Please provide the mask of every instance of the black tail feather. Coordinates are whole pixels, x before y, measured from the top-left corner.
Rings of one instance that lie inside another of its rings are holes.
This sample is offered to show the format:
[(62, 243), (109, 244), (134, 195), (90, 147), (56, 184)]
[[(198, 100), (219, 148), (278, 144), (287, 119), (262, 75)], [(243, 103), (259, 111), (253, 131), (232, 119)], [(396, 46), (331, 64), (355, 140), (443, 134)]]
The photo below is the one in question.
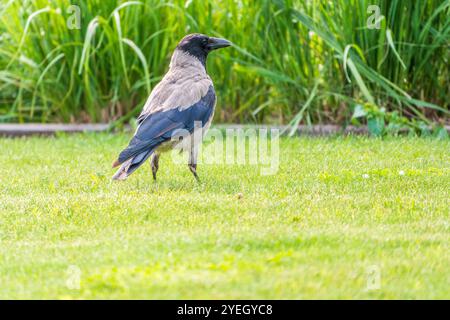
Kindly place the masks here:
[(153, 152), (153, 149), (148, 151), (143, 152), (132, 158), (124, 162), (115, 174), (112, 179), (115, 180), (124, 180), (131, 174), (147, 160)]

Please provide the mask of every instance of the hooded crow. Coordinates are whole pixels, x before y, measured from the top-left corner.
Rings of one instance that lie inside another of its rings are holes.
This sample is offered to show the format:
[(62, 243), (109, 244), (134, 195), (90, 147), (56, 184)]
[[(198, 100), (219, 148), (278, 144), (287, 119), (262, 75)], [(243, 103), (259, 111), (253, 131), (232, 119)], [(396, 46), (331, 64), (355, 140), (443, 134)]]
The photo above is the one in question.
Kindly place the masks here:
[[(196, 170), (197, 164), (197, 145), (200, 141), (194, 138), (200, 133), (200, 137), (204, 135), (209, 127), (213, 117), (216, 101), (216, 97), (212, 81), (206, 71), (206, 60), (209, 53), (213, 50), (230, 46), (231, 44), (228, 40), (211, 37), (201, 34), (191, 34), (184, 37), (177, 46), (172, 56), (168, 72), (150, 94), (137, 120), (138, 126), (136, 131), (127, 148), (122, 151), (117, 160), (113, 163), (113, 167), (121, 166), (112, 178), (116, 180), (124, 180), (150, 157), (153, 179), (156, 180), (156, 176), (159, 166), (159, 157), (161, 152), (169, 150), (176, 146), (189, 153), (189, 161), (188, 165), (195, 178), (199, 180)], [(181, 131), (186, 134), (174, 139)]]

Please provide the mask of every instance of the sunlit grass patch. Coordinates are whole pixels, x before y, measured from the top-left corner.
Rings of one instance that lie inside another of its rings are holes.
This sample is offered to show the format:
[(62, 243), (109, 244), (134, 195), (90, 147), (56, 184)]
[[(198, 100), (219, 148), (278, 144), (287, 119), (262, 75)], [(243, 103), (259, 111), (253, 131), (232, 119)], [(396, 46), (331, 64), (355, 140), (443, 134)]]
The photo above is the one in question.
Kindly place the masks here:
[[(128, 135), (68, 135), (52, 138), (1, 139), (0, 198), (0, 298), (324, 298), (447, 298), (450, 263), (448, 252), (449, 235), (450, 145), (448, 140), (408, 138), (369, 139), (362, 137), (346, 137), (281, 139), (280, 168), (276, 175), (261, 176), (257, 166), (216, 164), (199, 166), (198, 171), (202, 182), (197, 184), (185, 164), (173, 164), (169, 155), (162, 155), (157, 183), (153, 183), (149, 165), (144, 165), (125, 182), (112, 182), (110, 164), (127, 141)], [(79, 270), (79, 279), (75, 278), (71, 270)]]

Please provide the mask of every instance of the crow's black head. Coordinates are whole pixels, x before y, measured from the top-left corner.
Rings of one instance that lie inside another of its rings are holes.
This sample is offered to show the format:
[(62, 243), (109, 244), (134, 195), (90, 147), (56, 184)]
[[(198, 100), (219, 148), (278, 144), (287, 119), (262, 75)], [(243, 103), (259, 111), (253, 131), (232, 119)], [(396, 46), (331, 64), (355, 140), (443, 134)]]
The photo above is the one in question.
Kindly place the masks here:
[(177, 49), (184, 51), (197, 58), (204, 64), (205, 64), (208, 53), (214, 50), (230, 46), (232, 44), (227, 40), (219, 38), (209, 37), (205, 35), (201, 34), (189, 34), (182, 39), (178, 45)]

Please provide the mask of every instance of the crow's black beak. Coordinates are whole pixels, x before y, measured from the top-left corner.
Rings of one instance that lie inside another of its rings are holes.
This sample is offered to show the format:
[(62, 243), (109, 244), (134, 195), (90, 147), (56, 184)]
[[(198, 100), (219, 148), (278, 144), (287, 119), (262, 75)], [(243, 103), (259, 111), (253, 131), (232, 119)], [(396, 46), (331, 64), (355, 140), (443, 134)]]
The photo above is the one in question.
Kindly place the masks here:
[(220, 48), (224, 48), (230, 46), (231, 46), (232, 43), (229, 41), (225, 39), (219, 38), (210, 37), (208, 41), (208, 45), (207, 46), (209, 50), (215, 50)]

